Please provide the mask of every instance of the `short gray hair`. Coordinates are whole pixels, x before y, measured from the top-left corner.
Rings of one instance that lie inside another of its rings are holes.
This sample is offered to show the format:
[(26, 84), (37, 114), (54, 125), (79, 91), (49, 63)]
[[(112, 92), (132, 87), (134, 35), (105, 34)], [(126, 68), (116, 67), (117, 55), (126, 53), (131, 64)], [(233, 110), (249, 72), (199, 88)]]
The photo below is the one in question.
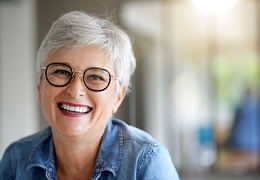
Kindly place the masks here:
[(40, 79), (42, 74), (41, 69), (48, 57), (57, 51), (63, 48), (76, 48), (86, 46), (94, 46), (101, 47), (110, 58), (114, 66), (116, 75), (122, 86), (130, 86), (130, 80), (136, 66), (136, 61), (133, 52), (131, 43), (129, 38), (127, 34), (121, 29), (115, 25), (112, 21), (108, 19), (104, 19), (88, 14), (84, 12), (75, 11), (63, 15), (59, 19), (55, 21), (51, 28), (45, 37), (38, 51), (37, 58), (37, 66), (36, 68), (38, 84), (40, 83)]

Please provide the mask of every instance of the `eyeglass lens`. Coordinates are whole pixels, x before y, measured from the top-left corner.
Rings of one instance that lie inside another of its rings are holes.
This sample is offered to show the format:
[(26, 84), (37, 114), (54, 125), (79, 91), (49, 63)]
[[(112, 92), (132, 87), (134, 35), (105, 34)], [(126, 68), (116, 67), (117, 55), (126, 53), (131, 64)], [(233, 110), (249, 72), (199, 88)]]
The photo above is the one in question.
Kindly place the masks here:
[[(69, 66), (65, 64), (59, 63), (52, 63), (47, 66), (46, 69), (45, 73), (47, 81), (52, 85), (57, 87), (61, 87), (66, 85), (70, 83), (74, 78), (74, 74), (72, 68)], [(109, 85), (111, 80), (111, 76), (109, 72), (106, 70), (101, 68), (97, 68), (93, 67), (86, 70), (83, 74), (83, 80), (86, 87), (91, 90), (96, 91), (102, 91), (106, 89)], [(77, 71), (75, 71), (75, 73), (80, 73)]]

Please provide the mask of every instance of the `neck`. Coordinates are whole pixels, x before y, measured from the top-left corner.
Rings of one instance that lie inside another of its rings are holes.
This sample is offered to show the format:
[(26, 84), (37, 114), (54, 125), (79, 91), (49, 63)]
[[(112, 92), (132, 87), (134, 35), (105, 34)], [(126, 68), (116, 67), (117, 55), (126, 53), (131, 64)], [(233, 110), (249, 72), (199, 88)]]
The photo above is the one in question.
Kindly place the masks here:
[(91, 137), (64, 138), (60, 138), (54, 135), (54, 140), (55, 146), (56, 158), (57, 176), (61, 179), (91, 179), (94, 169), (98, 152), (100, 145), (103, 133), (101, 133), (95, 137), (90, 138)]

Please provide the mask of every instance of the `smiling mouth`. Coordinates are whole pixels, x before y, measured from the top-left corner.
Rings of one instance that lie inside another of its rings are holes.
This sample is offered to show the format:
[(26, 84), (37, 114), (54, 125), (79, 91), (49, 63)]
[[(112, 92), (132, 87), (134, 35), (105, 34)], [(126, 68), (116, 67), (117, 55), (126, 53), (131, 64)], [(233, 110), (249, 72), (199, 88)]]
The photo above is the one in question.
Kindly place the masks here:
[(85, 106), (75, 106), (62, 103), (58, 103), (58, 106), (60, 110), (67, 112), (81, 114), (86, 114), (88, 113), (93, 109)]

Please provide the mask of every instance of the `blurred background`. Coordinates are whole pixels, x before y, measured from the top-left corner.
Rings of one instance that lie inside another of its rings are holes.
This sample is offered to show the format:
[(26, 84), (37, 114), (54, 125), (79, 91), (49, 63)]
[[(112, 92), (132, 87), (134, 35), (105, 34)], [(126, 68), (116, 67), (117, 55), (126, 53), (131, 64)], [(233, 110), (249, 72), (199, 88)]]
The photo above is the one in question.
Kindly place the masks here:
[(34, 133), (47, 126), (37, 102), (35, 74), (35, 60), (37, 49), (51, 25), (58, 17), (67, 12), (74, 10), (81, 10), (96, 14), (108, 16), (128, 33), (132, 41), (137, 63), (137, 69), (132, 81), (132, 87), (131, 92), (124, 101), (116, 116), (130, 124), (149, 132), (152, 136), (165, 144), (171, 153), (172, 159), (182, 179), (208, 179), (212, 180), (223, 179), (260, 179), (260, 110), (259, 97), (260, 59), (260, 0), (89, 0), (85, 1), (81, 0), (0, 0), (0, 157), (6, 148), (12, 142), (24, 136)]

